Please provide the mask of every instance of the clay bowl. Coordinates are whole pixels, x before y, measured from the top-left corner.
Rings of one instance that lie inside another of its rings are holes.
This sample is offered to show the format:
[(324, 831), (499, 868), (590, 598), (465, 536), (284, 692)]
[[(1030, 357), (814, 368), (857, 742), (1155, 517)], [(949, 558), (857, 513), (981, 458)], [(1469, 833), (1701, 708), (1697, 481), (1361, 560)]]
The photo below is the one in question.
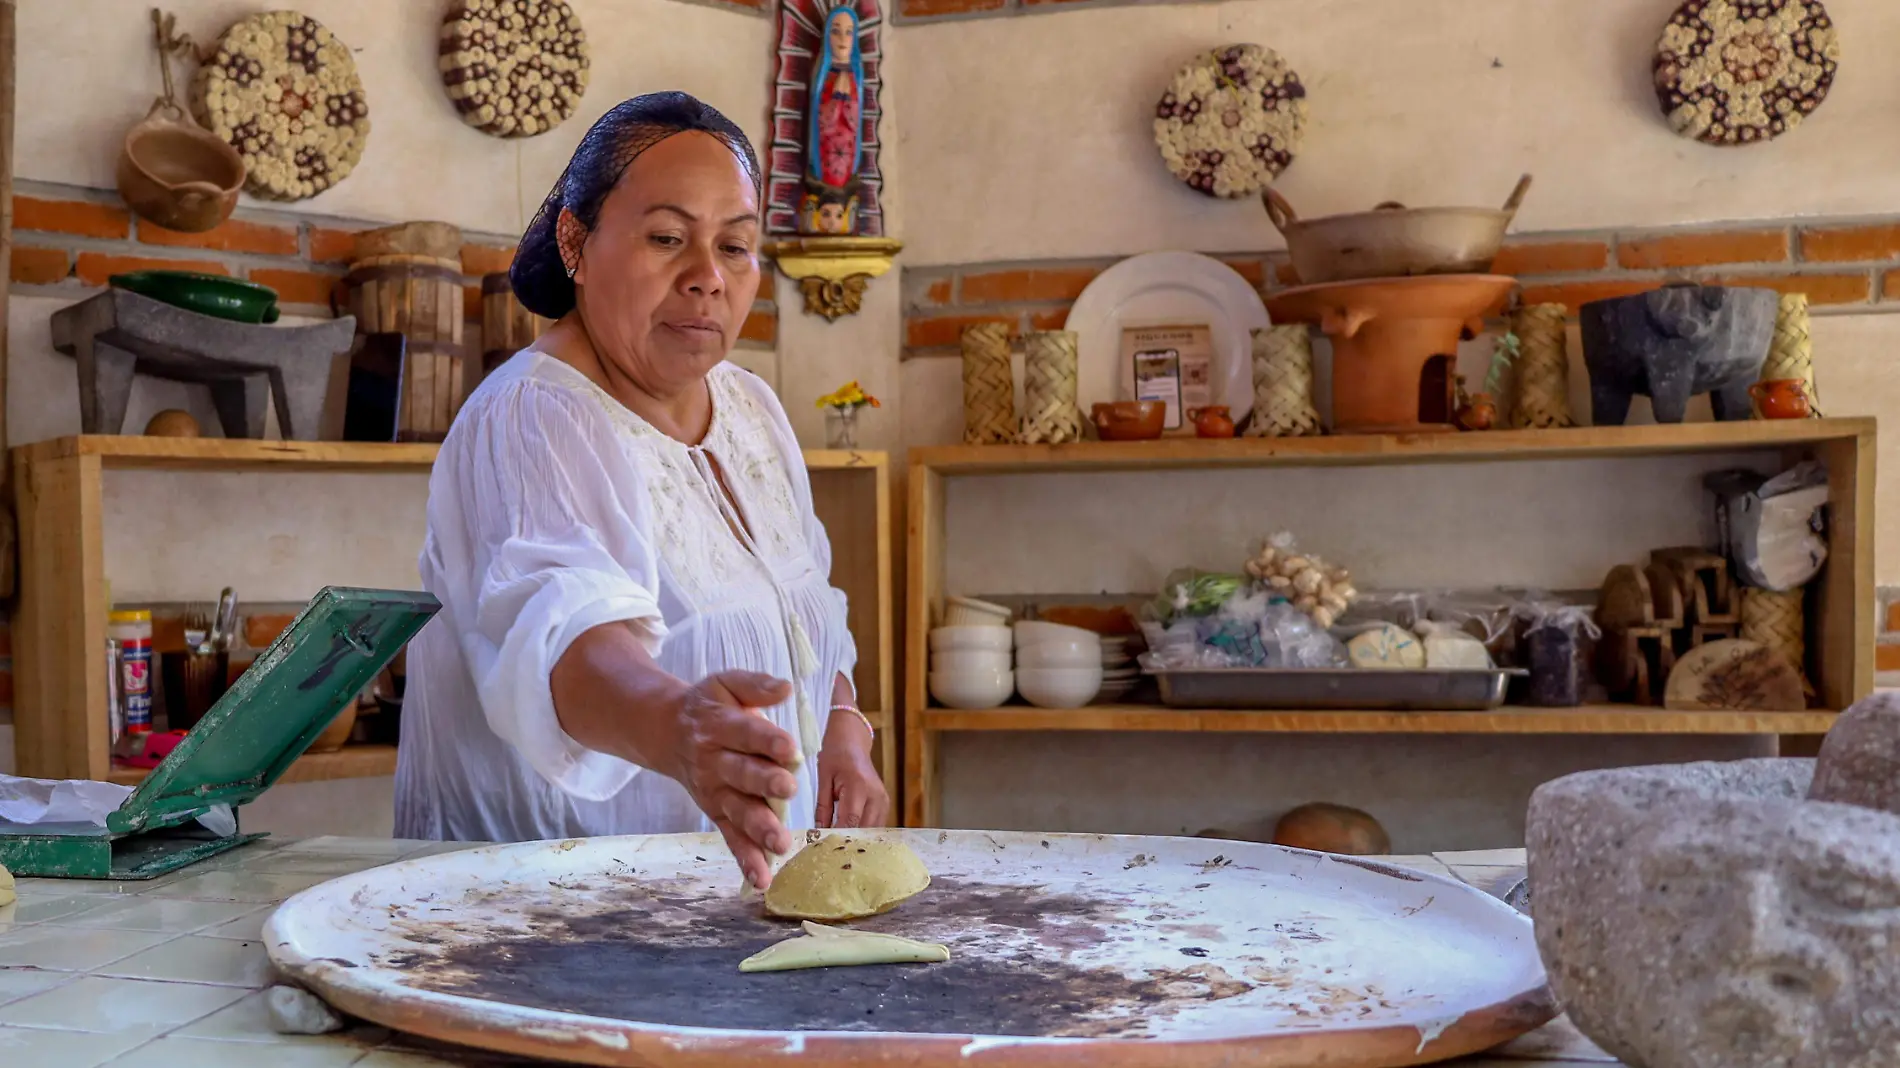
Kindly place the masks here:
[(1370, 211), (1301, 220), (1280, 192), (1268, 186), (1262, 194), (1270, 220), (1283, 235), (1301, 284), (1436, 274), (1483, 274), (1490, 270), (1508, 228), (1531, 183), (1531, 175), (1523, 175), (1502, 209), (1459, 207), (1409, 209), (1392, 201)]
[(1157, 401), (1125, 401), (1093, 404), (1091, 417), (1101, 439), (1105, 441), (1130, 441), (1159, 439), (1163, 433), (1166, 415), (1165, 403)]
[(326, 753), (338, 751), (349, 741), (358, 715), (358, 704), (353, 702), (336, 715), (327, 728), (310, 743), (308, 751), (315, 753)]
[(155, 103), (145, 119), (126, 133), (116, 171), (118, 191), (130, 209), (140, 217), (168, 230), (190, 233), (203, 232), (220, 225), (234, 209), (247, 174), (243, 159), (231, 145), (194, 123), (182, 110), (162, 99)]

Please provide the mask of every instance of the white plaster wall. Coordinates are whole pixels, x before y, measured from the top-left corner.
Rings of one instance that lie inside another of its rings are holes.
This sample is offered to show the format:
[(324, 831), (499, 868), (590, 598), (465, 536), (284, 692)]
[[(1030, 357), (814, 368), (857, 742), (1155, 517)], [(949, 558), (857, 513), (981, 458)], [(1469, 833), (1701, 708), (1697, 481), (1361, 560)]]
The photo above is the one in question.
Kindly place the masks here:
[(1517, 223), (1523, 231), (1668, 224), (1790, 215), (1890, 212), (1900, 191), (1900, 140), (1889, 135), (1900, 75), (1883, 50), (1900, 32), (1900, 5), (1887, 0), (1833, 0), (1827, 5), (1842, 34), (1844, 58), (1830, 101), (1797, 131), (1768, 146), (1730, 150), (1701, 146), (1670, 132), (1650, 91), (1649, 57), (1673, 3), (1657, 0), (1239, 0), (1216, 4), (1132, 6), (898, 28), (904, 54), (928, 59), (890, 64), (888, 78), (906, 105), (896, 120), (906, 169), (908, 263), (923, 265), (1126, 254), (1162, 248), (1238, 251), (1281, 246), (1257, 201), (1213, 202), (1169, 176), (1152, 142), (1151, 111), (1173, 73), (1200, 50), (1239, 41), (1267, 45), (1286, 57), (1310, 89), (1311, 129), (1279, 187), (1305, 216), (1364, 209), (1388, 198), (1418, 204), (1501, 204), (1520, 172), (1537, 176)]
[[(572, 0), (591, 41), (590, 84), (579, 113), (548, 134), (522, 141), (498, 140), (463, 124), (442, 87), (436, 65), (437, 30), (444, 5), (420, 0), (309, 0), (299, 6), (351, 45), (370, 106), (372, 130), (362, 162), (345, 181), (313, 199), (272, 207), (389, 222), (435, 218), (487, 233), (518, 234), (541, 202), (589, 124), (614, 104), (643, 92), (684, 89), (722, 110), (757, 140), (765, 133), (772, 20), (750, 14), (669, 0)], [(20, 5), (15, 159), (17, 177), (111, 189), (124, 132), (143, 117), (162, 87), (147, 6), (122, 0), (35, 0)], [(267, 8), (241, 0), (178, 0), (165, 8), (178, 16), (178, 29), (209, 46), (232, 21)]]

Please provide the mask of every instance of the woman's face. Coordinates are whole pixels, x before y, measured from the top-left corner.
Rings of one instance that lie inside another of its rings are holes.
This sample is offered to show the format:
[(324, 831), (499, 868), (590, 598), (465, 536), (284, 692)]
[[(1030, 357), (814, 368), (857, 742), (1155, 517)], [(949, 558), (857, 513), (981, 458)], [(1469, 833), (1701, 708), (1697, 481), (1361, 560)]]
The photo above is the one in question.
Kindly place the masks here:
[(652, 395), (669, 397), (693, 385), (727, 356), (759, 289), (759, 206), (754, 184), (739, 158), (722, 140), (693, 130), (666, 138), (636, 158), (603, 204), (593, 232), (587, 234), (574, 278), (584, 322), (599, 356)]
[(855, 19), (847, 13), (832, 18), (828, 26), (828, 36), (831, 59), (834, 67), (848, 66), (851, 61), (853, 40), (855, 29)]

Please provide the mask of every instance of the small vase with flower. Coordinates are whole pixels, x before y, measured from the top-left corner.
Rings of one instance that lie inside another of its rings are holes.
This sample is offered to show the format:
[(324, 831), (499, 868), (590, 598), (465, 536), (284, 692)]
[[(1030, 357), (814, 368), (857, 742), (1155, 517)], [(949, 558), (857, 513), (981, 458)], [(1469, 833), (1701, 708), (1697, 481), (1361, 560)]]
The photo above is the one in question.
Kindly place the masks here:
[(881, 403), (873, 396), (863, 391), (858, 381), (853, 380), (834, 392), (818, 399), (817, 406), (826, 410), (826, 447), (833, 449), (857, 449), (857, 416), (863, 407), (881, 407)]

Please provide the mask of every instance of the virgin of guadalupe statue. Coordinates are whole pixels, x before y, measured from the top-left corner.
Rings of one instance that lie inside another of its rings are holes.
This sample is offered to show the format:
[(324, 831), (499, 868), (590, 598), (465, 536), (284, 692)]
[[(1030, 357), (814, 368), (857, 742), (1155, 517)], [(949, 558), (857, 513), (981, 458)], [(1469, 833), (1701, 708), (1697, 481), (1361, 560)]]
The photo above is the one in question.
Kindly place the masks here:
[(803, 228), (807, 233), (850, 234), (856, 229), (857, 190), (862, 152), (863, 72), (856, 11), (841, 4), (827, 15), (823, 43), (812, 76), (808, 121)]

